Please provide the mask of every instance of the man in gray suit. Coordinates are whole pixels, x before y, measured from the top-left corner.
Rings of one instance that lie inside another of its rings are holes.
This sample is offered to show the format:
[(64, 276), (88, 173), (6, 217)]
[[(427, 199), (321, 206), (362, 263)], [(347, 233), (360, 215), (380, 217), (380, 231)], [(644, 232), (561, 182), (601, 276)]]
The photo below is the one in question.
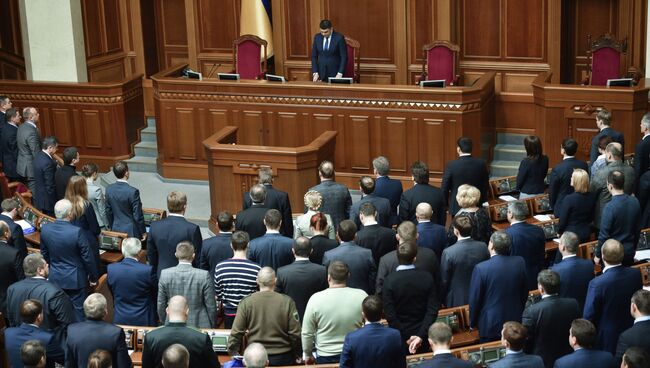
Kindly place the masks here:
[(195, 256), (195, 251), (193, 246), (190, 242), (184, 241), (178, 244), (176, 248), (176, 256), (179, 262), (177, 266), (162, 270), (159, 283), (159, 289), (157, 303), (158, 313), (161, 321), (166, 322), (166, 309), (171, 298), (177, 295), (182, 295), (187, 301), (189, 308), (189, 313), (187, 321), (187, 325), (199, 328), (213, 328), (215, 324), (215, 317), (217, 309), (215, 299), (215, 295), (209, 272), (192, 267), (192, 262)]
[(24, 123), (19, 126), (17, 132), (17, 146), (18, 150), (17, 165), (17, 173), (25, 179), (30, 190), (35, 193), (35, 182), (33, 166), (33, 161), (36, 154), (41, 151), (41, 147), (42, 143), (39, 130), (37, 126), (39, 115), (38, 111), (33, 107), (26, 107), (23, 112)]
[(346, 186), (335, 182), (334, 177), (335, 173), (333, 163), (329, 161), (323, 161), (319, 167), (319, 175), (321, 183), (309, 189), (317, 191), (321, 194), (323, 199), (320, 211), (331, 216), (334, 228), (338, 228), (339, 223), (344, 220), (349, 218), (352, 201), (350, 193)]
[(445, 306), (450, 307), (461, 306), (469, 303), (469, 292), (471, 276), (475, 265), (490, 258), (489, 252), (485, 243), (476, 241), (471, 238), (472, 228), (471, 220), (468, 216), (460, 215), (454, 218), (452, 222), (453, 230), (458, 240), (455, 244), (443, 250), (440, 267), (441, 276), (441, 280), (443, 284), (445, 298)]

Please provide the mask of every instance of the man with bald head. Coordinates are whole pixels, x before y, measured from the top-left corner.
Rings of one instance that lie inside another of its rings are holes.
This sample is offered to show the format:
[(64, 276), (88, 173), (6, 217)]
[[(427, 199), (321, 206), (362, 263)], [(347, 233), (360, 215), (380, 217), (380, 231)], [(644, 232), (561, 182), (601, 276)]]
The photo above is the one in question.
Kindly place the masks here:
[(16, 140), (18, 153), (16, 170), (18, 175), (25, 179), (30, 190), (35, 193), (35, 183), (33, 163), (36, 154), (41, 151), (42, 142), (39, 129), (37, 125), (39, 118), (39, 112), (33, 107), (26, 107), (23, 112), (24, 123), (18, 127)]
[(162, 363), (163, 355), (167, 348), (174, 344), (181, 344), (188, 350), (190, 357), (189, 368), (214, 368), (220, 366), (212, 347), (212, 341), (208, 335), (194, 328), (187, 327), (186, 323), (189, 311), (188, 305), (186, 299), (182, 296), (178, 295), (171, 298), (166, 309), (166, 313), (168, 317), (168, 322), (163, 326), (150, 331), (145, 335), (142, 356), (142, 368), (162, 368)]
[(320, 211), (331, 216), (334, 228), (338, 228), (338, 224), (342, 221), (349, 218), (350, 210), (352, 203), (351, 196), (347, 187), (334, 181), (335, 172), (333, 163), (329, 161), (323, 161), (318, 168), (319, 176), (321, 183), (309, 189), (320, 193), (323, 199)]
[(376, 222), (383, 227), (389, 227), (389, 220), (391, 208), (390, 201), (387, 199), (374, 194), (375, 188), (375, 179), (369, 176), (363, 176), (359, 181), (359, 186), (362, 196), (360, 200), (352, 205), (350, 212), (350, 220), (353, 220), (359, 229), (362, 229), (364, 225), (360, 219), (360, 207), (365, 203), (372, 203), (376, 210)]
[(235, 228), (238, 230), (247, 232), (251, 240), (263, 236), (267, 230), (264, 221), (265, 216), (268, 209), (265, 203), (267, 194), (267, 190), (263, 184), (257, 184), (250, 188), (249, 195), (252, 202), (250, 207), (237, 213), (236, 218), (236, 223)]
[(263, 344), (268, 352), (268, 359), (271, 365), (293, 365), (300, 358), (301, 350), (301, 331), (298, 313), (294, 301), (289, 297), (274, 291), (276, 284), (276, 275), (271, 267), (263, 267), (258, 274), (257, 281), (260, 291), (252, 294), (242, 300), (239, 304), (228, 344), (228, 352), (232, 356), (241, 354), (242, 343), (244, 334), (246, 334), (248, 343), (255, 342)]
[(447, 246), (447, 242), (446, 229), (442, 225), (432, 222), (433, 209), (429, 203), (424, 202), (417, 204), (416, 211), (417, 231), (418, 235), (417, 242), (417, 246), (431, 249), (435, 252), (438, 259), (441, 259), (442, 253)]
[(246, 349), (243, 356), (244, 358), (244, 363), (247, 368), (261, 368), (266, 367), (269, 362), (267, 352), (263, 345), (259, 343), (250, 343)]

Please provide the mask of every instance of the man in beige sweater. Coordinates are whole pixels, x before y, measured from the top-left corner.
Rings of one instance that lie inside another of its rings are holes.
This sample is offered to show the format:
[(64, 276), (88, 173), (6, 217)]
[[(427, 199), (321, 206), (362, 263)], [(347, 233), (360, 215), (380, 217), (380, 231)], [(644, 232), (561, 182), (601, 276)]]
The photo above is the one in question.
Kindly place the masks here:
[(272, 268), (264, 267), (258, 272), (257, 281), (260, 291), (252, 294), (242, 300), (239, 304), (228, 344), (228, 351), (231, 356), (240, 355), (243, 336), (248, 330), (247, 339), (249, 344), (253, 342), (261, 343), (266, 349), (270, 365), (274, 366), (293, 365), (300, 359), (301, 349), (299, 316), (294, 301), (288, 296), (275, 292), (276, 276)]

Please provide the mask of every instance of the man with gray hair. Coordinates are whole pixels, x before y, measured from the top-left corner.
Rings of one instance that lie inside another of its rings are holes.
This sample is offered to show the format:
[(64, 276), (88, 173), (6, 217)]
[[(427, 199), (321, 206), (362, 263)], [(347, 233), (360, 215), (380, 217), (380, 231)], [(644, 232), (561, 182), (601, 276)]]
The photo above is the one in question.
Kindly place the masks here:
[(262, 368), (266, 367), (269, 362), (267, 352), (263, 345), (259, 343), (252, 343), (245, 349), (244, 356), (244, 363), (247, 368)]
[(383, 156), (379, 156), (372, 161), (373, 168), (373, 172), (376, 177), (374, 195), (388, 199), (390, 202), (391, 209), (389, 219), (389, 227), (399, 224), (399, 217), (397, 213), (397, 209), (403, 191), (402, 184), (399, 180), (389, 178), (390, 166), (389, 160)]
[(84, 230), (70, 223), (72, 205), (69, 200), (64, 199), (57, 202), (54, 209), (57, 220), (53, 223), (42, 226), (41, 231), (41, 252), (46, 262), (50, 263), (51, 269), (49, 280), (64, 290), (70, 297), (73, 303), (78, 322), (84, 319), (83, 304), (86, 298), (88, 286), (96, 285), (98, 278), (97, 262), (98, 250), (90, 241)]
[(157, 281), (152, 266), (138, 262), (138, 256), (141, 250), (141, 241), (136, 238), (128, 238), (123, 240), (121, 248), (124, 258), (121, 262), (108, 264), (107, 282), (113, 296), (114, 310), (114, 323), (123, 325), (152, 326), (156, 324), (156, 314), (155, 305)]
[(533, 290), (537, 288), (537, 274), (544, 268), (545, 254), (545, 247), (546, 237), (542, 228), (538, 226), (527, 223), (526, 219), (529, 215), (527, 203), (521, 201), (508, 202), (508, 208), (507, 217), (511, 226), (504, 231), (511, 236), (512, 242), (509, 255), (520, 256), (526, 261), (527, 284), (527, 290)]
[(42, 143), (39, 129), (36, 124), (39, 122), (39, 112), (33, 107), (25, 107), (22, 112), (24, 122), (18, 128), (16, 137), (18, 153), (16, 170), (18, 175), (26, 179), (29, 189), (35, 193), (35, 184), (33, 163), (35, 155), (40, 152)]
[(252, 203), (250, 207), (237, 213), (235, 226), (236, 230), (244, 231), (248, 233), (251, 240), (263, 236), (266, 232), (266, 227), (264, 223), (264, 218), (268, 209), (265, 203), (267, 191), (264, 185), (260, 184), (255, 184), (250, 190), (249, 195), (252, 201)]
[(86, 321), (74, 323), (68, 326), (66, 343), (65, 344), (66, 367), (75, 368), (87, 367), (89, 357), (95, 350), (100, 349), (108, 351), (111, 355), (114, 368), (128, 368), (132, 366), (125, 340), (125, 334), (122, 328), (103, 321), (108, 312), (106, 299), (102, 294), (94, 293), (87, 297), (83, 305)]
[(192, 262), (195, 256), (195, 251), (192, 244), (185, 241), (178, 244), (176, 248), (176, 256), (179, 262), (177, 266), (163, 270), (159, 281), (157, 307), (158, 305), (158, 313), (161, 321), (166, 321), (166, 310), (169, 301), (172, 296), (180, 295), (184, 296), (189, 306), (190, 313), (187, 322), (188, 325), (200, 328), (211, 328), (215, 327), (215, 317), (217, 311), (215, 297), (215, 292), (211, 280), (209, 272), (192, 266)]
[(565, 231), (560, 238), (558, 251), (561, 255), (561, 261), (552, 266), (552, 270), (558, 273), (560, 277), (560, 289), (559, 296), (567, 298), (573, 298), (577, 300), (579, 306), (579, 310), (582, 312), (589, 283), (594, 277), (594, 266), (591, 260), (584, 259), (577, 257), (577, 253), (579, 244), (579, 237), (574, 233), (569, 231)]
[(190, 356), (188, 350), (181, 344), (176, 343), (171, 345), (164, 351), (162, 359), (162, 364), (163, 368), (189, 368), (189, 360)]
[(231, 334), (228, 343), (228, 351), (231, 356), (240, 355), (243, 337), (246, 332), (248, 343), (257, 342), (262, 344), (268, 348), (268, 359), (271, 365), (278, 366), (295, 364), (300, 357), (301, 349), (301, 331), (298, 313), (294, 301), (289, 297), (274, 291), (277, 281), (275, 272), (269, 267), (263, 267), (258, 274), (257, 281), (260, 291), (252, 294), (245, 298), (239, 303), (237, 313), (231, 330)]
[[(274, 188), (273, 185), (273, 170), (269, 167), (261, 167), (258, 172), (258, 183), (264, 186), (266, 190), (266, 197), (264, 202), (264, 206), (269, 209), (277, 209), (282, 215), (282, 223), (280, 232), (283, 236), (292, 238), (294, 232), (291, 205), (288, 193)], [(243, 198), (243, 205), (242, 209), (245, 210), (251, 207), (252, 201), (249, 193), (244, 193)]]
[(640, 129), (642, 136), (641, 141), (636, 145), (634, 159), (634, 167), (637, 180), (637, 198), (639, 194), (639, 189), (638, 182), (640, 178), (650, 167), (650, 113), (645, 113), (640, 123)]
[(34, 187), (33, 196), (33, 206), (48, 215), (52, 215), (54, 205), (57, 200), (56, 191), (55, 175), (57, 164), (53, 157), (58, 148), (58, 143), (55, 136), (47, 136), (42, 143), (42, 150), (36, 153), (33, 162)]

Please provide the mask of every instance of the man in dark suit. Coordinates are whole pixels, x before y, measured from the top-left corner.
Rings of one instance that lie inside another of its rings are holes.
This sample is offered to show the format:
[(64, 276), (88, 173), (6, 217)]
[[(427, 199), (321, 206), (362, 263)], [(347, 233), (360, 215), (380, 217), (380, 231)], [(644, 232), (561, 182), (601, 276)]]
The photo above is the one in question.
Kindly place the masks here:
[(7, 115), (7, 111), (12, 108), (12, 103), (10, 99), (6, 96), (2, 95), (1, 97), (0, 95), (0, 125), (5, 123), (10, 120), (9, 119), (6, 115)]
[(125, 341), (125, 334), (122, 328), (103, 321), (108, 312), (106, 299), (102, 294), (94, 293), (87, 297), (84, 303), (83, 307), (86, 320), (69, 325), (65, 347), (66, 357), (66, 367), (77, 368), (87, 367), (89, 357), (95, 350), (100, 349), (108, 351), (112, 359), (112, 367), (117, 368), (131, 367), (132, 365)]
[(558, 250), (562, 256), (562, 261), (552, 266), (553, 271), (557, 272), (560, 278), (560, 287), (559, 296), (565, 298), (574, 298), (578, 303), (579, 309), (582, 315), (582, 313), (589, 283), (594, 277), (594, 265), (592, 261), (580, 258), (576, 255), (578, 248), (579, 240), (576, 234), (571, 232), (566, 231), (561, 235)]
[[(417, 256), (414, 263), (416, 268), (429, 272), (433, 278), (436, 285), (440, 285), (439, 276), (440, 276), (439, 267), (439, 261), (436, 255), (431, 249), (422, 247), (417, 247)], [(376, 293), (381, 296), (383, 287), (384, 281), (391, 273), (395, 272), (399, 265), (397, 257), (397, 250), (394, 250), (381, 257), (379, 263), (376, 284)], [(410, 221), (404, 221), (398, 226), (396, 238), (399, 244), (410, 241), (416, 242), (417, 238), (417, 233), (416, 226)], [(440, 296), (443, 293), (439, 292)]]
[(48, 136), (43, 141), (42, 146), (42, 150), (36, 153), (34, 158), (33, 165), (34, 188), (33, 197), (33, 206), (48, 215), (53, 215), (53, 209), (56, 201), (55, 180), (55, 175), (57, 164), (53, 157), (58, 148), (58, 142), (54, 136)]
[(331, 262), (338, 261), (344, 262), (348, 267), (351, 274), (347, 285), (352, 288), (359, 288), (370, 294), (374, 294), (374, 283), (376, 278), (377, 270), (370, 250), (361, 247), (354, 243), (355, 236), (357, 228), (353, 221), (345, 220), (339, 224), (337, 235), (341, 242), (339, 246), (325, 253), (323, 257), (323, 266), (328, 267)]
[(190, 222), (185, 219), (184, 215), (187, 208), (187, 198), (184, 193), (177, 191), (173, 191), (168, 194), (167, 199), (168, 216), (164, 219), (157, 221), (151, 223), (149, 239), (147, 247), (147, 252), (149, 263), (153, 268), (159, 278), (162, 270), (177, 265), (177, 260), (175, 256), (176, 248), (179, 243), (185, 241), (191, 242), (198, 257), (193, 262), (193, 267), (199, 267), (202, 248), (202, 238), (199, 226)]
[(365, 326), (355, 331), (348, 333), (345, 337), (339, 364), (339, 368), (368, 367), (382, 367), (406, 368), (406, 358), (404, 349), (399, 348), (402, 343), (399, 331), (393, 328), (383, 326), (380, 322), (382, 315), (382, 299), (374, 294), (365, 298), (362, 304), (362, 313), (363, 317), (366, 322)]
[(650, 169), (650, 113), (646, 113), (643, 117), (640, 123), (640, 129), (642, 136), (641, 141), (636, 145), (634, 159), (635, 176), (637, 180), (636, 190), (637, 198), (640, 194), (638, 182), (641, 176)]
[(397, 245), (396, 234), (392, 229), (385, 227), (379, 225), (375, 219), (377, 212), (374, 205), (370, 201), (362, 204), (359, 210), (359, 215), (361, 222), (364, 226), (356, 233), (356, 242), (360, 247), (371, 249), (375, 265), (379, 264), (381, 257), (395, 249)]
[(475, 366), (470, 362), (456, 358), (451, 352), (451, 343), (453, 336), (452, 330), (447, 324), (440, 322), (436, 322), (428, 329), (428, 340), (431, 346), (433, 353), (433, 358), (418, 364), (418, 368), (472, 368)]
[(43, 307), (43, 322), (41, 327), (46, 330), (64, 330), (67, 325), (75, 321), (74, 310), (71, 302), (68, 296), (58, 286), (47, 280), (49, 273), (49, 268), (42, 255), (38, 253), (27, 255), (23, 263), (23, 269), (26, 279), (17, 282), (11, 285), (7, 292), (7, 304), (8, 318), (10, 326), (17, 326), (21, 324), (20, 309), (23, 302), (28, 299), (34, 299), (39, 301)]
[(139, 190), (133, 187), (128, 184), (129, 173), (128, 164), (123, 161), (118, 161), (113, 167), (113, 172), (117, 179), (115, 183), (109, 185), (106, 189), (106, 215), (109, 228), (114, 231), (123, 232), (127, 233), (129, 237), (135, 237), (144, 240), (147, 238), (142, 209), (142, 204), (140, 198)]
[(182, 344), (190, 352), (190, 368), (210, 368), (221, 367), (212, 348), (212, 341), (208, 335), (194, 328), (187, 327), (186, 323), (189, 310), (187, 302), (183, 296), (178, 295), (171, 298), (167, 307), (166, 311), (169, 321), (163, 326), (149, 332), (145, 335), (142, 356), (142, 368), (160, 368), (163, 354), (168, 347), (176, 343)]
[(552, 208), (556, 208), (561, 203), (563, 198), (567, 195), (573, 193), (573, 188), (570, 184), (571, 178), (574, 169), (579, 168), (588, 172), (588, 167), (586, 163), (575, 158), (578, 147), (577, 142), (571, 138), (565, 138), (562, 143), (561, 148), (561, 153), (563, 156), (563, 161), (558, 164), (552, 169), (549, 181), (549, 194), (550, 204)]
[(312, 249), (309, 238), (304, 237), (300, 237), (294, 240), (293, 247), (293, 253), (295, 257), (295, 261), (288, 265), (279, 268), (277, 272), (277, 281), (275, 290), (280, 293), (286, 294), (294, 300), (299, 315), (300, 321), (302, 321), (307, 303), (310, 297), (317, 292), (324, 290), (328, 287), (327, 278), (327, 270), (324, 266), (310, 262), (309, 259)]
[(281, 267), (289, 264), (293, 262), (294, 258), (292, 251), (293, 242), (292, 238), (281, 235), (280, 231), (282, 220), (282, 216), (278, 210), (274, 209), (269, 209), (266, 213), (263, 221), (266, 228), (266, 233), (261, 237), (251, 240), (249, 247), (249, 259), (263, 267), (270, 267), (276, 270)]
[(589, 283), (583, 314), (584, 318), (594, 323), (598, 329), (598, 341), (596, 347), (614, 354), (616, 350), (617, 339), (620, 333), (632, 326), (633, 320), (629, 312), (629, 301), (634, 293), (643, 287), (639, 271), (622, 265), (624, 254), (623, 247), (619, 241), (611, 239), (605, 242), (602, 248), (602, 256), (605, 266), (602, 275), (595, 278)]
[[(284, 236), (292, 238), (294, 233), (291, 205), (289, 197), (287, 192), (281, 191), (273, 188), (273, 174), (270, 168), (263, 167), (258, 170), (258, 183), (263, 185), (266, 189), (266, 197), (264, 203), (265, 207), (271, 209), (277, 209), (282, 215), (282, 225), (280, 231), (280, 233)], [(251, 196), (244, 192), (243, 197), (243, 211), (251, 207), (252, 203)]]
[(589, 159), (592, 165), (595, 162), (599, 154), (598, 151), (598, 144), (601, 137), (606, 135), (611, 137), (614, 142), (619, 142), (623, 148), (624, 146), (624, 138), (623, 134), (611, 128), (612, 115), (611, 112), (605, 109), (601, 109), (596, 116), (596, 125), (599, 130), (599, 133), (593, 136), (591, 144)]
[(488, 247), (491, 258), (476, 265), (473, 271), (470, 283), (469, 301), (470, 315), (470, 326), (474, 328), (478, 327), (481, 342), (498, 340), (503, 323), (510, 321), (521, 321), (522, 314), (529, 291), (526, 286), (526, 280), (525, 261), (520, 256), (510, 256), (511, 236), (503, 231), (497, 231), (492, 234)]
[(647, 338), (650, 334), (650, 291), (642, 289), (636, 291), (633, 295), (631, 300), (630, 311), (634, 321), (633, 326), (621, 333), (618, 339), (616, 350), (616, 358), (619, 363), (623, 355), (628, 348), (633, 346), (643, 348), (650, 355), (650, 339)]
[(319, 80), (328, 81), (329, 77), (341, 78), (345, 70), (347, 62), (347, 47), (344, 36), (340, 33), (334, 31), (330, 20), (320, 20), (320, 32), (315, 35), (312, 48), (312, 80), (315, 82)]
[(340, 222), (349, 218), (350, 210), (352, 203), (351, 196), (346, 186), (335, 182), (334, 179), (335, 173), (333, 163), (329, 161), (323, 161), (319, 166), (319, 172), (320, 184), (308, 189), (319, 192), (322, 197), (322, 203), (320, 211), (331, 216), (333, 222), (330, 225), (337, 229)]
[(511, 226), (504, 231), (510, 235), (512, 242), (510, 250), (510, 254), (514, 256), (520, 256), (526, 261), (527, 286), (527, 290), (534, 290), (537, 286), (537, 274), (544, 268), (545, 256), (545, 246), (546, 238), (542, 227), (526, 223), (526, 219), (528, 216), (528, 208), (526, 203), (521, 201), (513, 201), (508, 203), (508, 209), (507, 216)]
[(17, 145), (18, 153), (16, 170), (18, 175), (25, 179), (30, 190), (34, 193), (35, 189), (33, 162), (36, 155), (41, 149), (42, 143), (39, 130), (36, 124), (38, 123), (40, 115), (36, 109), (32, 107), (27, 107), (23, 109), (24, 123), (19, 126), (17, 132)]
[(460, 137), (457, 141), (457, 152), (459, 158), (448, 163), (444, 172), (441, 189), (446, 202), (449, 204), (449, 213), (453, 216), (457, 213), (460, 208), (456, 199), (458, 187), (463, 184), (469, 184), (479, 189), (481, 193), (480, 203), (487, 201), (487, 198), (489, 186), (488, 182), (489, 176), (485, 160), (478, 158), (472, 157), (473, 141), (467, 137)]
[(552, 270), (542, 270), (537, 277), (539, 293), (543, 296), (540, 301), (529, 306), (523, 311), (522, 324), (527, 328), (529, 338), (525, 349), (526, 353), (538, 355), (543, 359), (545, 367), (552, 368), (556, 359), (571, 352), (571, 347), (565, 339), (567, 329), (569, 329), (573, 320), (579, 318), (581, 314), (576, 300), (571, 298), (564, 298), (559, 296), (560, 286), (560, 276)]
[(391, 209), (389, 220), (389, 226), (398, 225), (399, 223), (399, 218), (397, 212), (397, 208), (400, 202), (400, 199), (403, 192), (402, 184), (400, 180), (392, 179), (388, 176), (390, 169), (390, 164), (387, 158), (383, 156), (379, 156), (372, 161), (373, 167), (373, 172), (376, 177), (375, 182), (375, 188), (374, 195), (388, 199), (390, 201)]
[(11, 366), (15, 368), (22, 368), (23, 366), (20, 353), (22, 344), (30, 340), (39, 340), (43, 346), (47, 348), (46, 358), (47, 360), (46, 367), (54, 367), (55, 363), (64, 364), (65, 354), (61, 346), (54, 337), (53, 333), (45, 330), (40, 327), (43, 321), (43, 310), (42, 305), (38, 300), (32, 299), (28, 299), (21, 304), (20, 311), (20, 315), (22, 322), (19, 326), (7, 328), (4, 332), (5, 347), (9, 360)]
[(156, 325), (157, 319), (155, 305), (156, 301), (157, 281), (155, 272), (150, 265), (140, 263), (137, 258), (141, 248), (140, 240), (136, 238), (126, 238), (122, 243), (121, 248), (124, 259), (120, 262), (108, 264), (107, 283), (113, 295), (114, 309), (113, 322), (120, 325), (151, 326)]
[(264, 217), (268, 209), (265, 205), (266, 189), (262, 184), (257, 184), (252, 186), (249, 193), (252, 201), (251, 207), (237, 213), (236, 218), (236, 230), (246, 231), (249, 235), (251, 240), (263, 236), (266, 232), (266, 227), (264, 224)]
[(23, 278), (22, 262), (22, 258), (18, 250), (8, 245), (7, 241), (10, 236), (10, 229), (4, 221), (0, 221), (0, 312), (5, 316), (7, 316), (7, 305), (6, 301), (7, 297), (7, 290), (9, 286)]
[(375, 186), (375, 182), (373, 178), (369, 176), (362, 176), (359, 182), (359, 185), (362, 196), (360, 200), (352, 205), (350, 212), (350, 220), (354, 221), (358, 229), (362, 229), (363, 225), (359, 218), (360, 208), (364, 203), (371, 203), (375, 208), (377, 213), (375, 217), (377, 222), (380, 226), (389, 227), (390, 206), (390, 202), (385, 198), (374, 195)]
[(203, 241), (203, 245), (201, 250), (200, 263), (200, 268), (209, 271), (211, 278), (214, 274), (215, 268), (217, 264), (225, 260), (233, 257), (233, 251), (230, 244), (232, 237), (232, 233), (235, 229), (234, 218), (230, 212), (226, 211), (221, 211), (217, 217), (217, 225), (219, 229), (219, 233), (215, 236), (207, 239)]
[(3, 170), (9, 181), (16, 181), (20, 179), (20, 177), (17, 172), (18, 149), (17, 140), (17, 135), (18, 127), (20, 124), (21, 116), (17, 109), (11, 108), (6, 111), (7, 120), (5, 124), (0, 124), (0, 148), (2, 160)]
[(597, 341), (597, 336), (596, 327), (589, 321), (585, 319), (577, 319), (572, 322), (569, 332), (569, 343), (574, 351), (570, 354), (556, 360), (553, 368), (574, 368), (578, 367), (601, 368), (614, 368), (616, 367), (614, 358), (610, 352), (595, 350), (593, 349)]
[(64, 199), (57, 202), (53, 209), (57, 220), (53, 223), (43, 226), (41, 230), (41, 253), (46, 261), (50, 264), (51, 270), (49, 280), (64, 290), (70, 297), (75, 308), (77, 320), (81, 321), (84, 317), (83, 310), (83, 304), (86, 298), (88, 285), (95, 286), (98, 280), (98, 273), (96, 260), (91, 250), (91, 245), (88, 238), (82, 229), (70, 223), (72, 205), (70, 201)]
[(454, 229), (454, 233), (458, 239), (456, 243), (443, 251), (441, 260), (440, 269), (443, 293), (443, 299), (447, 308), (468, 304), (469, 298), (470, 281), (474, 267), (479, 263), (489, 259), (490, 255), (486, 244), (482, 242), (476, 241), (471, 238), (472, 228), (470, 217), (459, 215), (452, 220), (452, 225)]
[(56, 201), (64, 198), (68, 182), (71, 177), (77, 175), (76, 169), (76, 165), (79, 161), (79, 155), (78, 151), (76, 147), (68, 147), (64, 149), (63, 156), (63, 161), (64, 165), (60, 167), (56, 170), (55, 177)]
[(609, 173), (607, 181), (607, 187), (612, 196), (611, 201), (605, 205), (598, 238), (598, 245), (595, 251), (594, 261), (596, 264), (600, 263), (601, 251), (602, 244), (610, 239), (616, 239), (624, 246), (624, 252), (623, 265), (630, 266), (634, 261), (634, 257), (641, 228), (641, 217), (640, 206), (636, 198), (624, 193), (624, 189), (625, 175), (620, 171), (616, 170)]
[(402, 339), (406, 344), (402, 346), (404, 350), (412, 354), (428, 351), (428, 342), (427, 337), (428, 327), (436, 320), (440, 303), (438, 292), (439, 286), (434, 284), (434, 279), (428, 272), (417, 269), (413, 263), (417, 254), (417, 246), (415, 242), (409, 241), (399, 245), (397, 249), (397, 256), (399, 264), (395, 272), (391, 273), (386, 279), (383, 287), (382, 298), (384, 302), (384, 309), (389, 326), (400, 331)]
[(9, 198), (2, 201), (0, 205), (2, 212), (0, 215), (0, 221), (4, 221), (8, 225), (10, 232), (10, 236), (6, 243), (16, 249), (17, 249), (20, 255), (22, 265), (22, 259), (27, 256), (27, 248), (24, 236), (23, 230), (14, 220), (16, 217), (18, 209), (20, 205), (14, 198)]
[(600, 229), (605, 206), (611, 201), (612, 196), (608, 189), (607, 180), (610, 173), (614, 171), (619, 171), (623, 173), (625, 179), (623, 189), (625, 194), (630, 195), (634, 194), (635, 174), (633, 168), (623, 163), (622, 159), (623, 157), (622, 146), (618, 143), (613, 142), (606, 146), (606, 157), (607, 165), (594, 176), (589, 186), (590, 192), (594, 193), (596, 200), (593, 217), (594, 225), (597, 229)]
[(429, 185), (429, 170), (426, 164), (420, 161), (415, 161), (411, 167), (412, 178), (415, 184), (413, 187), (403, 192), (400, 200), (399, 211), (399, 216), (401, 221), (410, 221), (415, 222), (416, 218), (415, 214), (417, 205), (423, 202), (425, 202), (431, 205), (433, 214), (431, 221), (444, 226), (446, 221), (446, 205), (443, 193), (439, 188)]
[(521, 323), (512, 321), (504, 323), (501, 333), (501, 340), (506, 349), (506, 356), (489, 365), (492, 368), (543, 368), (544, 364), (541, 358), (536, 355), (526, 355), (523, 350), (528, 335), (527, 330)]
[(447, 230), (441, 225), (431, 222), (433, 211), (432, 207), (427, 202), (422, 202), (416, 206), (417, 234), (418, 232), (417, 245), (420, 247), (428, 248), (434, 251), (438, 259), (441, 259), (443, 251), (447, 246)]
[(637, 197), (641, 208), (642, 214), (641, 224), (642, 228), (646, 228), (650, 227), (650, 170), (648, 170), (642, 176), (639, 180), (639, 194)]

